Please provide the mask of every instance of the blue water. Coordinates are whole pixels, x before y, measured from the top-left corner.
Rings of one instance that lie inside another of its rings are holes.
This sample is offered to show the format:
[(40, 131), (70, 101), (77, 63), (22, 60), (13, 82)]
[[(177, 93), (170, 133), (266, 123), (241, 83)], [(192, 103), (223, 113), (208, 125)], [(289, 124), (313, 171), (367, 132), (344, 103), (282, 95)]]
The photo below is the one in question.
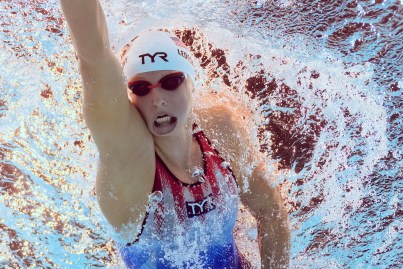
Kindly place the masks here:
[[(277, 160), (281, 168), (274, 183), (281, 187), (289, 211), (292, 231), (291, 268), (401, 268), (400, 262), (403, 258), (402, 190), (403, 184), (402, 144), (403, 28), (403, 3), (399, 1), (273, 1), (151, 1), (147, 2), (103, 0), (113, 47), (116, 51), (140, 29), (149, 26), (165, 26), (179, 31), (185, 41), (197, 55), (200, 66), (198, 87), (202, 90), (224, 91), (252, 110), (259, 135), (256, 139), (267, 154), (268, 168)], [(81, 84), (72, 46), (57, 1), (1, 0), (0, 5), (0, 63), (0, 268), (120, 268), (122, 263), (108, 234), (109, 227), (103, 218), (96, 201), (93, 188), (97, 164), (97, 152), (81, 114)], [(240, 222), (239, 238), (247, 238), (241, 246), (255, 262), (255, 232), (246, 216)]]

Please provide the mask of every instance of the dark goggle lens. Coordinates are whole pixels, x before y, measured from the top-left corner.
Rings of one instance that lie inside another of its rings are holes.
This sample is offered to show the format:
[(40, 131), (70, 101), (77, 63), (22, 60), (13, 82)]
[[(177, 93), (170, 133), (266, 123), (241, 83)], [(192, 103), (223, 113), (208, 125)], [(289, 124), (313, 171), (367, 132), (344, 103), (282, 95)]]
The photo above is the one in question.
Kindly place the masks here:
[[(178, 88), (184, 80), (186, 76), (182, 73), (173, 73), (175, 74), (170, 74), (162, 78), (159, 82), (160, 86), (164, 89), (170, 91), (172, 91)], [(128, 86), (132, 93), (133, 93), (138, 96), (144, 96), (148, 94), (154, 86), (150, 83), (147, 81), (136, 81), (134, 82), (129, 84)]]
[(144, 96), (148, 94), (151, 90), (149, 87), (151, 85), (149, 82), (145, 81), (138, 81), (129, 85), (129, 89), (136, 95), (140, 96)]
[(171, 91), (177, 89), (185, 79), (185, 75), (181, 73), (177, 74), (174, 74), (168, 75), (164, 77), (160, 80), (161, 88)]

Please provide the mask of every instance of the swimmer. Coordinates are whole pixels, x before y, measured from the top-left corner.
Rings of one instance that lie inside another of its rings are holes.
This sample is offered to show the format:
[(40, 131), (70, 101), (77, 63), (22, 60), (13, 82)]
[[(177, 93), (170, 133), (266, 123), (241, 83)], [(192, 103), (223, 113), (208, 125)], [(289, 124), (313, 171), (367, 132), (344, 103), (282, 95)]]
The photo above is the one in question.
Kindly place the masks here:
[[(100, 161), (95, 186), (97, 200), (103, 213), (108, 221), (127, 241), (118, 242), (118, 248), (123, 260), (128, 268), (251, 268), (250, 264), (237, 249), (233, 233), (240, 201), (246, 206), (256, 219), (258, 226), (258, 238), (262, 268), (288, 268), (289, 262), (290, 233), (287, 214), (279, 190), (269, 185), (264, 162), (254, 164), (249, 174), (244, 168), (252, 165), (260, 149), (253, 146), (238, 113), (234, 113), (230, 104), (221, 104), (193, 111), (193, 98), (195, 75), (191, 54), (184, 44), (175, 35), (159, 31), (146, 31), (133, 40), (120, 60), (112, 53), (104, 13), (98, 0), (60, 0), (78, 58), (84, 91), (83, 111), (85, 120), (97, 146)], [(196, 125), (194, 113), (199, 120)]]

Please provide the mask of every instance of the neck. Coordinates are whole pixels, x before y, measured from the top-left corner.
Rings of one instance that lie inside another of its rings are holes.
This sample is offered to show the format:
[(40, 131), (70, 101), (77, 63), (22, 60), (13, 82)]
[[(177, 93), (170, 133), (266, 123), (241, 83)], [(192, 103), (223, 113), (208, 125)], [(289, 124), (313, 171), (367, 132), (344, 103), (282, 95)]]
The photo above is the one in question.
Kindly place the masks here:
[(158, 137), (154, 137), (155, 147), (157, 153), (162, 159), (165, 163), (169, 163), (173, 166), (184, 170), (188, 170), (191, 165), (192, 161), (192, 156), (194, 147), (192, 135), (192, 123), (188, 121), (188, 124), (182, 128), (177, 130), (174, 134), (168, 136)]

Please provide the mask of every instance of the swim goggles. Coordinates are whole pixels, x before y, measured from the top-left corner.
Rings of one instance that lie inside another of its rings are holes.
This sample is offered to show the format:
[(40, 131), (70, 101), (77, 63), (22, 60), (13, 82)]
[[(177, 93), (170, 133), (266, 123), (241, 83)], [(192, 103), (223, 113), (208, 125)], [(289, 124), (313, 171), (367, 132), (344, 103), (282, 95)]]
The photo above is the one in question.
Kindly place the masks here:
[(161, 78), (158, 83), (153, 85), (149, 82), (144, 80), (139, 80), (127, 83), (129, 88), (132, 93), (138, 96), (144, 96), (148, 94), (152, 89), (160, 87), (165, 90), (172, 91), (177, 89), (185, 79), (185, 75), (184, 74), (179, 72), (180, 73), (175, 73), (169, 74)]

